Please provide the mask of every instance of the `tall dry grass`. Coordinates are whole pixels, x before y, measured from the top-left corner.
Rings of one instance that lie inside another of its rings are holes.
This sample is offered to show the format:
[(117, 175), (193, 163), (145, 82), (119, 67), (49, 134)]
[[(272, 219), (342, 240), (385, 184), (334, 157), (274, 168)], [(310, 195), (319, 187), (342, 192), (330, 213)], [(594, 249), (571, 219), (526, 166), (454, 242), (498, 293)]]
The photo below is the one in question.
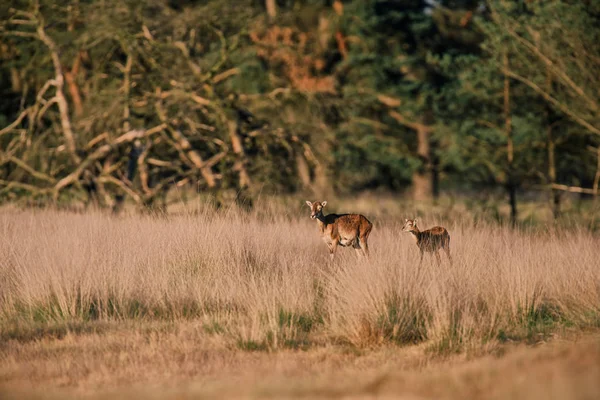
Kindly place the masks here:
[(186, 215), (158, 218), (136, 215), (114, 217), (98, 213), (83, 214), (5, 209), (0, 212), (0, 329), (4, 337), (19, 338), (28, 327), (37, 327), (59, 322), (144, 319), (175, 320), (191, 318), (203, 321), (206, 331), (244, 349), (258, 349), (305, 346), (315, 343), (345, 342), (361, 346), (387, 342), (408, 343), (429, 341), (435, 350), (453, 350), (511, 338), (535, 340), (537, 334), (550, 332), (558, 326), (586, 327), (600, 323), (600, 268), (598, 258), (599, 238), (583, 230), (522, 231), (469, 221), (441, 221), (426, 217), (420, 222), (426, 227), (443, 222), (450, 232), (454, 265), (450, 266), (444, 257), (441, 267), (428, 257), (419, 269), (417, 248), (410, 236), (401, 232), (401, 220), (372, 218), (375, 224), (370, 240), (372, 255), (368, 261), (357, 258), (352, 250), (341, 249), (335, 262), (330, 264), (327, 249), (316, 233), (316, 223), (308, 218), (308, 209), (283, 210), (258, 204), (256, 213), (246, 214), (232, 209), (219, 212), (207, 207)]

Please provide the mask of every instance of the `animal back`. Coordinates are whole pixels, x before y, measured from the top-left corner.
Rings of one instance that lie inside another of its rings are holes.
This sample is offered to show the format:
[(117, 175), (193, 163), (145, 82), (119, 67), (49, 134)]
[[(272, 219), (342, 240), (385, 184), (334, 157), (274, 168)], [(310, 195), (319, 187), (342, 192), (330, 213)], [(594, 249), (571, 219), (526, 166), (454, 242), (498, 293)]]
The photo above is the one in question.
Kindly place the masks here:
[(446, 229), (442, 227), (437, 226), (428, 230), (420, 232), (417, 244), (424, 250), (429, 251), (434, 251), (441, 247), (445, 245), (449, 239), (449, 235)]
[(338, 229), (341, 235), (360, 235), (365, 233), (370, 230), (372, 225), (368, 219), (362, 215), (358, 214), (345, 214), (339, 216), (337, 220)]
[(426, 231), (426, 232), (430, 232), (433, 235), (440, 235), (447, 234), (447, 230), (445, 228), (438, 226), (436, 226), (432, 228)]

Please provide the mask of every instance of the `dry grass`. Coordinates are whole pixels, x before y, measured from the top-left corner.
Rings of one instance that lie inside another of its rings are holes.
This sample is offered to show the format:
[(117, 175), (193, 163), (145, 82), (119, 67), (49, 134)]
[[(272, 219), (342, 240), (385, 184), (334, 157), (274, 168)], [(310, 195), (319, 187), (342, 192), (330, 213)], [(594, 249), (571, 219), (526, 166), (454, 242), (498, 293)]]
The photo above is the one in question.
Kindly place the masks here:
[(69, 334), (61, 340), (44, 339), (40, 341), (13, 345), (4, 352), (0, 377), (0, 399), (40, 398), (63, 399), (75, 398), (112, 399), (147, 398), (158, 399), (227, 398), (348, 398), (464, 399), (469, 398), (494, 399), (594, 399), (600, 391), (600, 339), (597, 335), (569, 341), (555, 340), (550, 344), (529, 348), (505, 344), (490, 355), (472, 358), (462, 353), (440, 358), (427, 352), (424, 345), (403, 347), (387, 346), (351, 351), (346, 347), (334, 346), (314, 347), (307, 351), (284, 349), (274, 352), (247, 352), (229, 348), (222, 342), (203, 332), (201, 324), (180, 321), (174, 329), (143, 326), (112, 327), (101, 333), (85, 335)]
[(33, 382), (42, 386), (64, 386), (85, 392), (98, 388), (149, 382), (211, 381), (220, 368), (238, 377), (247, 369), (257, 376), (252, 364), (267, 370), (275, 360), (292, 360), (290, 370), (299, 371), (305, 363), (310, 371), (321, 373), (325, 367), (338, 368), (348, 361), (371, 356), (374, 364), (345, 375), (351, 377), (382, 369), (373, 368), (381, 352), (395, 352), (395, 344), (406, 345), (403, 355), (415, 350), (417, 355), (401, 363), (407, 369), (428, 364), (432, 358), (452, 354), (486, 354), (511, 341), (541, 343), (551, 336), (598, 327), (600, 320), (600, 270), (597, 255), (600, 239), (587, 231), (577, 229), (524, 231), (465, 220), (420, 219), (424, 228), (442, 222), (450, 232), (454, 264), (451, 268), (445, 259), (439, 267), (428, 257), (418, 270), (418, 250), (410, 236), (399, 232), (403, 219), (368, 215), (375, 225), (370, 241), (373, 256), (367, 262), (357, 259), (353, 251), (341, 248), (333, 265), (306, 210), (299, 205), (289, 212), (273, 205), (259, 207), (252, 215), (231, 210), (217, 212), (207, 207), (185, 215), (157, 218), (133, 215), (116, 218), (98, 213), (73, 214), (50, 211), (24, 211), (6, 208), (0, 212), (0, 383), (9, 388)]

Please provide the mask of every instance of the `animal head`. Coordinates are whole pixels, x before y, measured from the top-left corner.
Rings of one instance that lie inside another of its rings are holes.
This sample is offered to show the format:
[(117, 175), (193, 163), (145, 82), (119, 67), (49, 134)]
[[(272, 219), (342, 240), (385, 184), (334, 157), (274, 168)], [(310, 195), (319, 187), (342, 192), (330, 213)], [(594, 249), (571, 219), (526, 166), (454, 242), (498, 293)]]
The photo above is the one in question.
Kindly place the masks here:
[(405, 219), (405, 223), (402, 229), (405, 232), (412, 232), (417, 230), (417, 220), (416, 218), (414, 219)]
[(319, 217), (322, 216), (322, 209), (327, 205), (327, 201), (310, 203), (312, 202), (306, 200), (306, 204), (311, 208), (311, 218), (314, 219)]

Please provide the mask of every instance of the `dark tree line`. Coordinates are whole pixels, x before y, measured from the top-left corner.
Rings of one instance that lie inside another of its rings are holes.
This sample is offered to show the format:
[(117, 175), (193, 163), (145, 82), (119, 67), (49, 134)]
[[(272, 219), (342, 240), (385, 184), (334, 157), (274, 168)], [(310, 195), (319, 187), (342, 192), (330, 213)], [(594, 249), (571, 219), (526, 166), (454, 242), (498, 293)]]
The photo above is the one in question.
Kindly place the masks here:
[(429, 200), (448, 190), (505, 190), (516, 221), (518, 194), (524, 190), (547, 192), (556, 217), (560, 214), (561, 193), (568, 191), (597, 196), (600, 177), (600, 6), (595, 1), (409, 0), (358, 0), (124, 1), (12, 1), (0, 6), (0, 91), (0, 196), (4, 201), (26, 196), (42, 202), (82, 200), (118, 210), (127, 197), (146, 208), (164, 204), (168, 190), (185, 185), (217, 194), (232, 190), (249, 200), (257, 190), (282, 193), (302, 190), (320, 194), (378, 188), (410, 192), (416, 200)]

